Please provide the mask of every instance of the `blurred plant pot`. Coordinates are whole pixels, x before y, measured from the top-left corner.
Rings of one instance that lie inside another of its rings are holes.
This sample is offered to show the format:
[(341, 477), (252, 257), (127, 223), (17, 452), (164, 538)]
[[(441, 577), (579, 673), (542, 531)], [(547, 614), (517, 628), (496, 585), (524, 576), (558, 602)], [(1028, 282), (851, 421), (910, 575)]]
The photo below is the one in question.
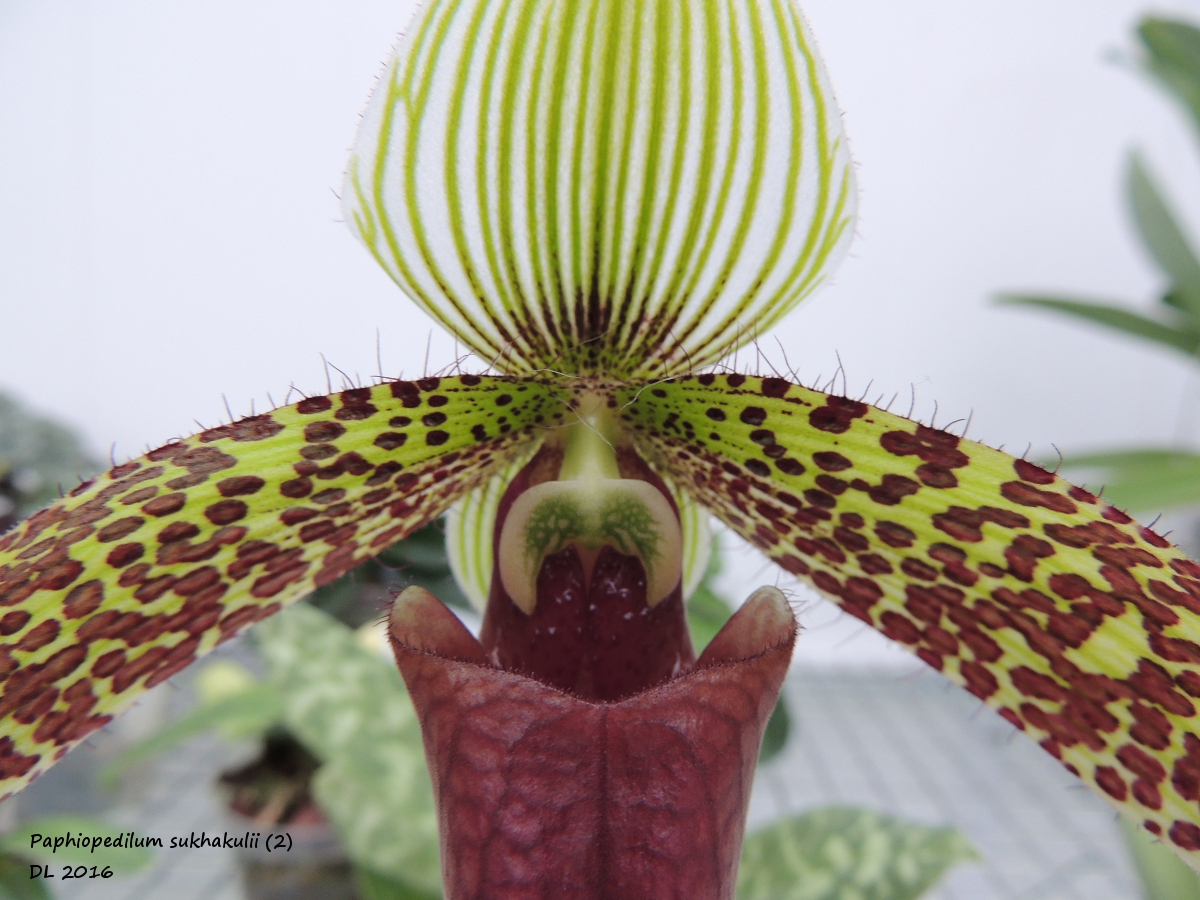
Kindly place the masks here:
[[(312, 800), (310, 789), (312, 776), (320, 762), (287, 732), (275, 731), (266, 736), (261, 756), (249, 764), (221, 775), (219, 781), (227, 800), (228, 832), (234, 840), (246, 835), (258, 835), (257, 844), (236, 849), (243, 882), (246, 900), (356, 900), (357, 894), (350, 859), (321, 811)], [(266, 847), (269, 835), (290, 835), (290, 849)]]

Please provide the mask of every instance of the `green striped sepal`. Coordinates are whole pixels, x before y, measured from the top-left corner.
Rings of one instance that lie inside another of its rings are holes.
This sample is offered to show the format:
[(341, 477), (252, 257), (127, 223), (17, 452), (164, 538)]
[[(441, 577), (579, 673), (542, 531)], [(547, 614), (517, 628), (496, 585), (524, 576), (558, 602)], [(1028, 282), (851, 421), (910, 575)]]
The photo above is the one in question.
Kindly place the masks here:
[(778, 378), (703, 375), (664, 382), (617, 396), (643, 455), (784, 568), (809, 581), (847, 611), (913, 650), (920, 658), (994, 707), (1103, 795), (1196, 866), (1200, 853), (1200, 567), (1158, 535), (1087, 492), (1026, 461), (854, 401), (805, 389)]
[(310, 399), (168, 444), (88, 482), (0, 539), (0, 795), (7, 796), (30, 781), (81, 739), (129, 705), (141, 691), (158, 684), (222, 641), (348, 570), (437, 516), (468, 489), (491, 475), (563, 416), (563, 391), (540, 381), (475, 376), (395, 382)]
[(350, 161), (343, 196), (346, 219), (383, 267), (421, 307), (502, 372), (525, 373), (543, 369), (624, 379), (685, 372), (716, 361), (773, 325), (826, 278), (850, 242), (856, 195), (841, 119), (807, 27), (791, 0), (510, 0), (430, 0), (407, 29), (370, 102)]

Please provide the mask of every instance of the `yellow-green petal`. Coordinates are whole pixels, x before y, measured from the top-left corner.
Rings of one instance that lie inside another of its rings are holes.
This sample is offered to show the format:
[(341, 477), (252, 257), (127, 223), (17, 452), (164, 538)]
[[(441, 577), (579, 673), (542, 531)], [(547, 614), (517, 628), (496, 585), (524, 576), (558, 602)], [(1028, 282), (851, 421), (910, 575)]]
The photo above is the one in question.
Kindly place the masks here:
[(0, 539), (0, 797), (20, 789), (76, 743), (131, 703), (141, 691), (164, 680), (242, 629), (335, 578), (443, 512), (461, 494), (495, 473), (564, 414), (562, 390), (542, 382), (479, 376), (388, 383), (310, 399), (165, 445), (77, 488)]
[(348, 169), (343, 197), (346, 220), (389, 274), (418, 304), (501, 372), (524, 373), (543, 369), (626, 378), (684, 372), (711, 363), (765, 331), (826, 279), (850, 242), (856, 197), (853, 174), (837, 108), (803, 16), (790, 0), (433, 0), (421, 9), (398, 46), (369, 104)]
[(1083, 490), (1026, 461), (856, 401), (812, 391), (777, 378), (706, 375), (669, 381), (620, 398), (636, 444), (653, 464), (786, 569), (808, 580), (847, 611), (875, 627), (990, 704), (1109, 800), (1196, 866), (1200, 847), (1200, 568), (1165, 539)]

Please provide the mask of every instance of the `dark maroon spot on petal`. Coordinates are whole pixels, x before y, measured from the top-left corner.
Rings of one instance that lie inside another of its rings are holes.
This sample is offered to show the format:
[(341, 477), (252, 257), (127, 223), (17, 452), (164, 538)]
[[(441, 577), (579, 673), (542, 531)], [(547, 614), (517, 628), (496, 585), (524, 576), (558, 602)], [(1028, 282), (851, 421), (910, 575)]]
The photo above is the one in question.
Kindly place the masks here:
[(745, 467), (752, 473), (761, 477), (765, 478), (770, 476), (771, 470), (767, 464), (757, 458), (752, 458), (745, 461)]
[(439, 387), (441, 380), (439, 377), (426, 377), (428, 378), (418, 379), (416, 383), (419, 388), (424, 391), (431, 391), (435, 390)]
[(1021, 480), (1035, 484), (1042, 485), (1052, 484), (1056, 478), (1053, 474), (1026, 460), (1020, 459), (1014, 461), (1013, 467), (1015, 472)]
[(55, 640), (59, 633), (60, 627), (58, 621), (51, 619), (41, 623), (26, 634), (16, 645), (16, 650), (30, 652), (40, 649)]
[(427, 433), (426, 438), (427, 445), (432, 446), (440, 446), (446, 443), (450, 436), (447, 432), (440, 430), (435, 430)]
[(775, 460), (775, 465), (783, 474), (791, 476), (798, 476), (803, 474), (807, 470), (798, 460), (786, 457), (784, 458)]
[(227, 438), (237, 442), (249, 442), (267, 439), (277, 434), (283, 430), (284, 426), (274, 421), (268, 414), (245, 418), (232, 424), (206, 430), (199, 435), (199, 440), (203, 443), (208, 443), (218, 439)]
[(740, 414), (740, 421), (745, 424), (753, 426), (761, 425), (767, 419), (767, 413), (763, 408), (751, 406), (743, 409)]
[(508, 394), (501, 394), (496, 399), (495, 404), (498, 406), (505, 406), (511, 403), (514, 397)]
[(710, 407), (706, 412), (707, 417), (712, 420), (720, 422), (726, 420), (726, 415), (722, 409), (715, 407)]
[(1125, 745), (1119, 749), (1116, 755), (1123, 766), (1138, 777), (1151, 783), (1156, 784), (1166, 780), (1167, 773), (1163, 765), (1140, 748), (1134, 745)]
[(83, 567), (80, 562), (73, 560), (67, 560), (42, 571), (33, 584), (33, 589), (47, 590), (51, 591), (60, 590), (71, 584), (83, 572)]
[(235, 457), (212, 447), (200, 447), (177, 454), (172, 461), (177, 465), (186, 468), (191, 475), (208, 475), (234, 466), (238, 463)]
[(784, 397), (787, 393), (791, 385), (786, 381), (779, 378), (770, 377), (762, 379), (761, 388), (761, 393), (767, 397), (777, 399)]
[[(100, 605), (103, 599), (104, 593), (102, 582), (96, 578), (73, 588), (64, 600), (64, 615), (69, 619), (82, 618), (94, 612)], [(3, 623), (0, 621), (0, 634), (8, 634), (3, 629)]]
[(908, 558), (901, 563), (901, 570), (912, 577), (928, 581), (937, 581), (938, 574), (936, 570), (924, 563), (916, 559)]
[(307, 424), (304, 430), (305, 440), (310, 443), (320, 443), (333, 441), (344, 434), (346, 430), (344, 426), (335, 421), (323, 421)]
[[(149, 603), (158, 599), (175, 585), (177, 578), (170, 575), (163, 575), (144, 582), (134, 593), (134, 597), (143, 603)], [(153, 639), (162, 632), (148, 629), (148, 631), (140, 635), (141, 641), (135, 638), (132, 645)]]
[(447, 397), (443, 395), (434, 395), (428, 398), (427, 403), (430, 407), (438, 408), (444, 406), (449, 402)]
[(920, 489), (920, 485), (915, 481), (905, 476), (890, 473), (883, 476), (880, 485), (869, 487), (867, 492), (869, 497), (875, 502), (884, 505), (890, 506), (899, 504), (904, 497), (914, 494)]
[(332, 503), (342, 499), (346, 494), (345, 489), (339, 488), (329, 488), (311, 496), (311, 501), (316, 503), (325, 504)]
[(884, 520), (877, 523), (875, 529), (875, 533), (882, 541), (890, 546), (898, 548), (907, 548), (914, 544), (916, 537), (915, 532), (899, 524)]
[(923, 464), (916, 469), (916, 473), (921, 482), (930, 487), (941, 489), (955, 488), (958, 484), (956, 476), (948, 469), (931, 464)]
[(176, 492), (158, 497), (148, 502), (141, 507), (142, 511), (151, 516), (159, 517), (173, 514), (182, 508), (186, 502), (186, 493)]
[(212, 504), (205, 509), (205, 517), (215, 525), (226, 525), (244, 518), (248, 510), (247, 504), (240, 500), (228, 499)]
[(826, 397), (826, 405), (811, 412), (809, 416), (810, 425), (819, 430), (831, 433), (841, 434), (848, 430), (853, 420), (865, 415), (868, 409), (866, 405), (860, 402), (838, 397)]
[(199, 529), (195, 524), (188, 522), (174, 522), (159, 532), (157, 538), (160, 544), (168, 544), (191, 538), (199, 533)]
[(397, 381), (390, 384), (390, 389), (394, 398), (401, 400), (416, 399), (419, 404), (420, 390), (415, 383), (407, 381)]
[(304, 477), (285, 481), (280, 486), (280, 493), (284, 496), (290, 498), (298, 498), (306, 496), (312, 491), (312, 483), (309, 478)]
[(297, 404), (297, 411), (302, 414), (313, 414), (329, 410), (332, 405), (330, 398), (325, 396), (320, 396), (305, 399)]
[(154, 497), (158, 491), (158, 487), (150, 486), (135, 491), (122, 497), (119, 501), (124, 505), (135, 505)]
[(1063, 513), (1072, 514), (1078, 511), (1076, 503), (1065, 496), (1054, 492), (1042, 491), (1023, 482), (1007, 482), (1001, 485), (1001, 494), (1007, 499), (1020, 505), (1032, 507), (1042, 507)]
[(890, 610), (883, 613), (880, 619), (881, 629), (884, 635), (892, 639), (908, 644), (916, 644), (920, 639), (921, 633), (915, 624), (895, 611)]
[(229, 497), (252, 494), (264, 487), (265, 482), (261, 477), (246, 475), (227, 478), (217, 483), (217, 489), (222, 496)]
[(893, 572), (893, 566), (884, 558), (877, 554), (864, 554), (857, 557), (860, 566), (864, 572), (873, 575), (885, 575)]
[(337, 456), (337, 444), (309, 444), (300, 448), (300, 456), (312, 461), (327, 460), (331, 456)]
[(769, 447), (775, 444), (775, 435), (773, 431), (765, 429), (758, 429), (750, 433), (750, 441), (765, 447)]
[(442, 425), (447, 421), (446, 413), (437, 412), (430, 413), (422, 417), (422, 423), (428, 427), (436, 427)]
[(816, 465), (825, 471), (832, 472), (842, 471), (851, 467), (852, 465), (851, 461), (841, 454), (833, 451), (821, 451), (813, 454), (813, 460)]
[(1200, 828), (1191, 822), (1175, 821), (1168, 832), (1173, 843), (1182, 848), (1191, 851), (1200, 850)]
[(319, 515), (319, 511), (311, 508), (294, 507), (283, 511), (280, 515), (280, 519), (283, 524), (290, 527), (313, 518)]
[(336, 524), (326, 520), (305, 524), (300, 530), (299, 535), (301, 540), (307, 543), (327, 536), (337, 530)]
[(488, 435), (485, 426), (478, 424), (472, 427), (472, 435), (476, 441), (483, 441), (487, 439)]
[(373, 487), (385, 482), (394, 474), (402, 469), (401, 463), (393, 461), (387, 461), (376, 467), (374, 473), (364, 482), (368, 486)]
[(396, 432), (383, 432), (375, 439), (374, 444), (384, 450), (393, 450), (403, 446), (407, 439), (407, 434)]
[(0, 618), (0, 635), (7, 636), (13, 635), (22, 630), (31, 618), (30, 613), (22, 610), (8, 612), (3, 618)]
[[(1103, 791), (1118, 801), (1125, 801), (1128, 793), (1128, 787), (1115, 768), (1106, 766), (1100, 766), (1095, 769), (1095, 781)], [(1199, 842), (1196, 849), (1200, 849)]]

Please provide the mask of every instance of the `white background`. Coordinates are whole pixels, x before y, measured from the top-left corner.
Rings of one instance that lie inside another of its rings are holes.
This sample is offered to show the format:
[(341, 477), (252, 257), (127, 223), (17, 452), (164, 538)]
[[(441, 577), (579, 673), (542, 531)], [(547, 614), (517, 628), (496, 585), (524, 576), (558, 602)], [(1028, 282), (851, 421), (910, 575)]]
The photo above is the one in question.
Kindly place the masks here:
[[(6, 0), (0, 7), (0, 387), (81, 428), (97, 453), (121, 459), (226, 418), (224, 397), (235, 415), (282, 401), (289, 385), (324, 392), (321, 356), (364, 383), (377, 373), (376, 333), (385, 375), (414, 374), (439, 369), (454, 357), (454, 345), (411, 306), (338, 222), (337, 188), (360, 110), (395, 36), (411, 15), (412, 2), (88, 0)], [(841, 360), (850, 393), (901, 397), (895, 408), (905, 412), (915, 391), (917, 416), (943, 424), (973, 414), (970, 437), (1037, 455), (1102, 446), (1197, 440), (1196, 384), (1185, 361), (1094, 329), (990, 304), (1000, 290), (1041, 288), (1148, 304), (1162, 285), (1133, 239), (1121, 191), (1126, 154), (1140, 146), (1200, 234), (1200, 153), (1189, 123), (1135, 68), (1131, 26), (1146, 6), (1130, 0), (811, 0), (804, 4), (843, 108), (862, 189), (858, 238), (833, 287), (812, 299), (777, 333), (793, 368), (808, 382), (832, 375)], [(868, 638), (831, 651), (845, 629), (814, 629), (810, 659), (858, 660), (878, 652)], [(738, 552), (728, 581), (738, 592), (776, 575)], [(1200, 0), (1179, 0), (1156, 9), (1200, 18)], [(778, 365), (783, 356), (770, 336), (762, 347)]]

